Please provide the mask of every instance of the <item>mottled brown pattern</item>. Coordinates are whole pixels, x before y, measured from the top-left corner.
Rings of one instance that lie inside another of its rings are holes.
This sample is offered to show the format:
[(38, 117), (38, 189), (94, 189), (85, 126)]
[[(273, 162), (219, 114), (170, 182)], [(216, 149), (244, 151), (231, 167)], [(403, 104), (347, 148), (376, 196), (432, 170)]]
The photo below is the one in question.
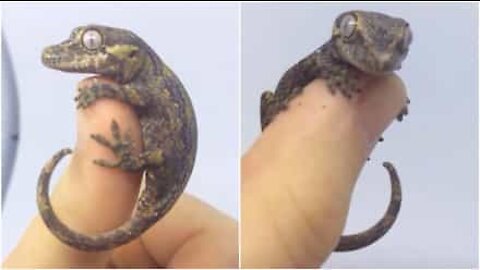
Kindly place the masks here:
[[(393, 72), (401, 67), (402, 61), (406, 58), (412, 38), (412, 34), (408, 24), (405, 20), (388, 16), (380, 13), (361, 11), (349, 11), (338, 16), (335, 20), (331, 39), (316, 50), (286, 71), (280, 80), (274, 92), (267, 91), (262, 94), (260, 110), (262, 131), (274, 120), (276, 115), (287, 108), (289, 101), (301, 93), (306, 85), (315, 79), (320, 78), (326, 80), (329, 89), (332, 94), (339, 92), (347, 98), (351, 98), (355, 93), (360, 93), (359, 80), (366, 76), (382, 76)], [(401, 189), (399, 179), (393, 165), (389, 163), (384, 164), (389, 173), (392, 186), (392, 194), (388, 209), (384, 216), (376, 225), (365, 231), (354, 235), (342, 236), (335, 251), (346, 251), (358, 249), (369, 245), (383, 236), (392, 226), (399, 212), (401, 199)], [(397, 117), (399, 121), (408, 113), (407, 104), (411, 101), (407, 100), (406, 104)]]
[(393, 225), (398, 215), (400, 209), (402, 197), (400, 184), (398, 175), (393, 165), (388, 162), (384, 162), (383, 166), (386, 168), (390, 176), (391, 186), (391, 198), (387, 209), (383, 217), (374, 225), (367, 230), (357, 234), (342, 236), (335, 250), (336, 251), (350, 251), (365, 247), (373, 243), (386, 234)]
[(112, 120), (111, 129), (113, 141), (100, 134), (92, 134), (91, 138), (114, 152), (117, 157), (116, 161), (97, 159), (92, 162), (100, 166), (118, 168), (129, 171), (145, 171), (145, 188), (140, 196), (132, 218), (116, 229), (96, 235), (85, 235), (74, 231), (57, 218), (51, 206), (48, 194), (49, 181), (53, 170), (60, 159), (72, 151), (68, 149), (62, 150), (53, 157), (42, 170), (38, 183), (37, 202), (42, 219), (53, 234), (63, 242), (75, 248), (87, 251), (96, 251), (110, 249), (127, 243), (140, 235), (169, 211), (183, 191), (187, 183), (193, 169), (197, 146), (197, 129), (194, 111), (189, 96), (178, 78), (146, 43), (132, 32), (126, 30), (96, 25), (89, 25), (74, 29), (69, 39), (59, 44), (46, 48), (42, 55), (42, 61), (47, 67), (68, 72), (91, 73), (102, 75), (111, 79), (118, 84), (101, 82), (95, 78), (89, 79), (93, 82), (80, 91), (75, 100), (79, 109), (85, 108), (100, 98), (113, 98), (131, 105), (137, 113), (141, 125), (144, 152), (139, 155), (133, 154), (133, 144), (128, 134), (123, 134), (121, 128), (116, 121)]

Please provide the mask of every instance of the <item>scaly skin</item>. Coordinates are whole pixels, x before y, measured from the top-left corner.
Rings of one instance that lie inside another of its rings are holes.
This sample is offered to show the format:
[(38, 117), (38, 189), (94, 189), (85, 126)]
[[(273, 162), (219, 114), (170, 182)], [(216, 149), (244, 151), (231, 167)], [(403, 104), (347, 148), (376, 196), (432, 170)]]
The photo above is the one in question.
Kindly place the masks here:
[(112, 150), (119, 160), (113, 161), (98, 159), (93, 161), (96, 165), (112, 168), (117, 168), (128, 171), (145, 171), (145, 187), (139, 198), (132, 218), (116, 229), (96, 235), (85, 235), (74, 231), (57, 218), (53, 210), (48, 195), (50, 177), (57, 163), (66, 155), (72, 153), (70, 149), (62, 149), (49, 161), (40, 174), (37, 191), (37, 202), (41, 217), (51, 232), (63, 242), (77, 249), (88, 251), (97, 251), (111, 249), (127, 243), (140, 235), (169, 211), (183, 191), (192, 172), (197, 148), (197, 129), (194, 111), (189, 96), (178, 78), (146, 43), (130, 31), (97, 25), (89, 25), (74, 29), (69, 39), (59, 44), (46, 48), (42, 54), (42, 62), (48, 67), (62, 71), (80, 73), (92, 73), (107, 77), (116, 82), (115, 84), (92, 79), (93, 83), (83, 87), (75, 99), (78, 109), (86, 108), (100, 98), (110, 98), (122, 101), (132, 106), (137, 114), (141, 126), (144, 151), (139, 155), (133, 154), (133, 143), (128, 134), (123, 135), (116, 121), (112, 120), (111, 130), (114, 140), (110, 141), (101, 134), (92, 134), (91, 138), (100, 144)]
[[(289, 102), (302, 92), (305, 86), (315, 79), (320, 78), (326, 80), (329, 89), (332, 94), (339, 92), (348, 99), (361, 92), (360, 85), (361, 79), (370, 76), (383, 76), (399, 69), (408, 52), (408, 48), (412, 40), (412, 34), (406, 21), (379, 13), (360, 11), (350, 11), (339, 15), (335, 21), (331, 39), (312, 53), (293, 66), (283, 75), (278, 84), (275, 92), (265, 91), (261, 97), (261, 126), (263, 130), (272, 122), (277, 114), (288, 108)], [(341, 236), (335, 251), (349, 251), (366, 247), (382, 237), (393, 225), (398, 215), (401, 202), (401, 188), (397, 172), (391, 163), (385, 161), (384, 166), (389, 172), (392, 190), (390, 202), (386, 212), (380, 221), (368, 230), (354, 235)], [(400, 121), (408, 113), (407, 104), (396, 118)], [(407, 98), (406, 104), (410, 102)]]

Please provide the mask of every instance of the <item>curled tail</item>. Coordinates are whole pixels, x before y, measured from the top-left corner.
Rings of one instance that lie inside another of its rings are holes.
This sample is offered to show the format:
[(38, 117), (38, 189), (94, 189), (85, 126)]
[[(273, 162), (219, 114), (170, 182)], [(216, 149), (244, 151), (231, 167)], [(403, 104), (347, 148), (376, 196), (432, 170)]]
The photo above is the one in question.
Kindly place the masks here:
[[(58, 163), (64, 156), (72, 153), (71, 149), (66, 148), (61, 150), (55, 154), (49, 162), (43, 168), (40, 175), (37, 188), (37, 203), (41, 217), (48, 228), (56, 237), (64, 243), (75, 248), (86, 251), (98, 251), (111, 249), (126, 243), (140, 235), (154, 223), (158, 220), (159, 213), (154, 211), (147, 214), (137, 208), (137, 210), (132, 218), (116, 229), (95, 235), (91, 236), (81, 234), (72, 230), (68, 227), (57, 217), (52, 208), (48, 193), (51, 174)], [(141, 198), (147, 196), (145, 193), (142, 193)]]
[(383, 165), (387, 170), (390, 176), (391, 188), (391, 197), (389, 205), (383, 217), (373, 226), (367, 230), (357, 234), (342, 236), (335, 250), (336, 252), (356, 250), (367, 246), (375, 242), (387, 233), (393, 225), (398, 215), (400, 209), (402, 196), (401, 193), (401, 188), (398, 175), (393, 165), (388, 162), (384, 162)]

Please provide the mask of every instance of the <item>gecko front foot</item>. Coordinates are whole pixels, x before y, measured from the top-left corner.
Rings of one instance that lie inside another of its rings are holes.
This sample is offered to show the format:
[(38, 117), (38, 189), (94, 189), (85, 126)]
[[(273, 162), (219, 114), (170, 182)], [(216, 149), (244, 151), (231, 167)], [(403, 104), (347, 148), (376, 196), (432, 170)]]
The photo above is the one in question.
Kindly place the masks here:
[(94, 79), (93, 80), (93, 85), (86, 87), (80, 87), (78, 95), (76, 96), (74, 100), (77, 104), (77, 109), (84, 109), (91, 105), (95, 101), (100, 98), (115, 98), (119, 99), (123, 96), (120, 90), (112, 84), (106, 83), (101, 83)]
[(397, 116), (397, 120), (400, 121), (402, 121), (404, 117), (408, 115), (408, 105), (410, 104), (410, 100), (411, 99), (407, 98), (406, 103), (406, 105), (405, 105)]
[(159, 149), (151, 151), (146, 151), (138, 155), (134, 153), (134, 144), (132, 139), (128, 133), (122, 138), (119, 125), (115, 120), (112, 120), (111, 129), (113, 138), (113, 142), (109, 140), (101, 134), (92, 134), (90, 137), (100, 144), (112, 150), (118, 159), (116, 162), (109, 161), (102, 159), (95, 159), (93, 162), (99, 166), (111, 168), (120, 168), (129, 171), (137, 171), (143, 169), (148, 165), (158, 165), (162, 163), (163, 159), (162, 151)]
[(359, 87), (360, 82), (359, 79), (359, 72), (355, 70), (347, 65), (343, 64), (339, 64), (338, 66), (334, 67), (327, 73), (326, 78), (327, 86), (330, 92), (334, 94), (338, 91), (345, 97), (348, 99), (352, 98), (354, 94), (358, 94), (362, 91)]

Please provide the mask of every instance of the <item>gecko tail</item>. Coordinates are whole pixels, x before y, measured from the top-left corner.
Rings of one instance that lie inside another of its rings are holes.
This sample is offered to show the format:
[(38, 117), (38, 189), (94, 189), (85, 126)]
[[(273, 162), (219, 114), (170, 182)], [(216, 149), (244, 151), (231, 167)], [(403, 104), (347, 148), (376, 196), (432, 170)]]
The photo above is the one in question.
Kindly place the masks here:
[(60, 241), (74, 248), (85, 251), (99, 251), (111, 249), (127, 243), (140, 235), (154, 223), (158, 219), (156, 214), (144, 215), (138, 210), (132, 218), (116, 229), (95, 235), (90, 236), (79, 233), (72, 230), (57, 217), (52, 207), (49, 196), (49, 186), (51, 176), (56, 166), (61, 159), (67, 155), (72, 153), (71, 149), (65, 148), (56, 153), (48, 163), (43, 168), (40, 175), (37, 188), (37, 203), (41, 217), (48, 228)]
[(395, 168), (391, 162), (384, 162), (383, 165), (389, 173), (391, 185), (391, 197), (389, 205), (383, 217), (372, 227), (360, 233), (351, 235), (341, 236), (341, 237), (335, 251), (340, 252), (357, 250), (372, 244), (385, 235), (393, 225), (398, 215), (400, 209), (402, 197), (401, 191), (401, 187), (398, 175)]

